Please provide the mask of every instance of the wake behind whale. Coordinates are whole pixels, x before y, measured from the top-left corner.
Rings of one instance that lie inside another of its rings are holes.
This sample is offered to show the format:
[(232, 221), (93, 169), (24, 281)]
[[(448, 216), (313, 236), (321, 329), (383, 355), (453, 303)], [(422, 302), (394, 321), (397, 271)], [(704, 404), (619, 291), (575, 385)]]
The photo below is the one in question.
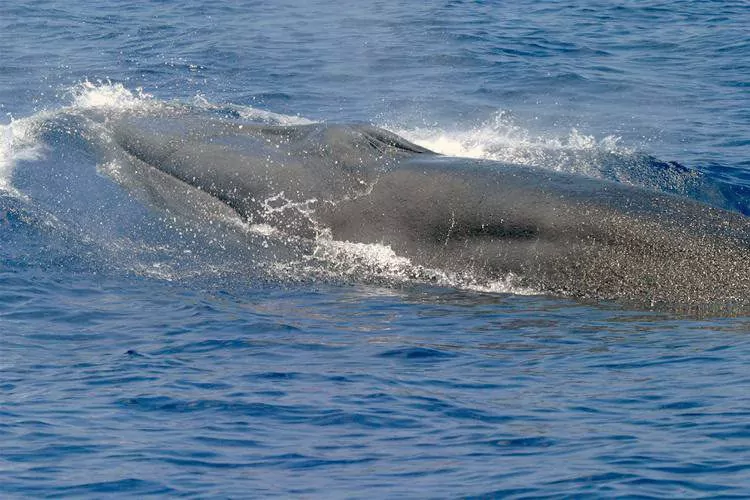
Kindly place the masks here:
[[(713, 312), (745, 310), (750, 306), (750, 219), (742, 214), (712, 206), (690, 198), (620, 183), (505, 162), (442, 156), (374, 126), (321, 124), (273, 125), (253, 124), (232, 115), (187, 106), (158, 105), (134, 110), (88, 109), (57, 117), (48, 127), (75, 130), (87, 141), (102, 165), (117, 165), (106, 170), (131, 192), (160, 210), (208, 219), (217, 215), (238, 218), (268, 234), (284, 235), (302, 253), (319, 255), (321, 242), (377, 246), (393, 252), (393, 256), (409, 264), (410, 274), (419, 280), (434, 278), (434, 271), (455, 276), (452, 284), (510, 283), (513, 290), (527, 290), (582, 299), (613, 300), (640, 306)], [(681, 175), (680, 167), (662, 163), (672, 175)]]

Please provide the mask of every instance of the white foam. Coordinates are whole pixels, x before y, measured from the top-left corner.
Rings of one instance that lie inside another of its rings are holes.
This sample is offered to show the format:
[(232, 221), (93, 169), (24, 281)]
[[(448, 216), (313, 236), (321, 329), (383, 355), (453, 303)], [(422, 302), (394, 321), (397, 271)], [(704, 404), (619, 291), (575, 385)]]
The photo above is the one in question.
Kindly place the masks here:
[(498, 293), (520, 295), (539, 295), (543, 293), (532, 288), (523, 286), (518, 283), (518, 276), (513, 273), (509, 273), (501, 279), (480, 283), (473, 283), (459, 284), (457, 287), (484, 293)]
[(313, 256), (318, 259), (324, 260), (335, 265), (336, 269), (344, 275), (350, 276), (364, 272), (369, 273), (376, 273), (384, 277), (397, 278), (405, 278), (413, 266), (409, 259), (396, 254), (389, 245), (377, 244), (369, 244), (334, 240), (324, 234), (317, 238)]
[(0, 191), (18, 197), (24, 196), (12, 186), (12, 177), (15, 166), (18, 161), (29, 161), (39, 159), (42, 154), (43, 148), (38, 140), (36, 131), (40, 122), (45, 118), (46, 113), (39, 113), (31, 117), (19, 119), (12, 119), (8, 125), (0, 125)]
[(0, 125), (0, 135), (2, 136), (0, 142), (0, 190), (5, 191), (9, 190), (13, 164), (12, 155), (13, 157), (13, 146), (12, 125)]
[(266, 224), (253, 224), (249, 225), (239, 220), (248, 233), (260, 236), (270, 237), (275, 236), (279, 236), (281, 233), (277, 229), (270, 225)]
[(313, 224), (312, 214), (314, 213), (314, 207), (319, 201), (315, 198), (299, 201), (294, 201), (287, 198), (284, 191), (282, 191), (265, 199), (261, 202), (263, 215), (267, 217), (276, 214), (280, 214), (290, 210), (298, 212), (306, 218)]
[(116, 182), (121, 184), (125, 184), (127, 179), (123, 174), (122, 170), (121, 165), (118, 161), (111, 160), (97, 164), (97, 170), (101, 173), (110, 177)]
[(572, 171), (586, 174), (590, 168), (585, 159), (576, 157), (579, 153), (596, 152), (630, 153), (630, 151), (619, 144), (619, 137), (610, 135), (598, 140), (593, 136), (584, 134), (573, 128), (563, 136), (547, 135), (535, 135), (528, 130), (518, 125), (507, 113), (499, 112), (491, 119), (476, 126), (465, 129), (446, 129), (436, 125), (432, 126), (410, 127), (383, 125), (388, 129), (419, 145), (444, 155), (451, 156), (491, 160), (524, 165), (531, 165), (559, 171)]
[(75, 113), (88, 110), (101, 110), (118, 112), (131, 111), (143, 111), (160, 107), (162, 103), (140, 89), (131, 92), (121, 84), (86, 81), (73, 87), (69, 91), (72, 103), (54, 110), (42, 110), (30, 116), (19, 119), (11, 119), (10, 124), (0, 125), (0, 190), (14, 195), (21, 196), (12, 186), (12, 173), (18, 161), (39, 159), (43, 152), (43, 146), (39, 140), (38, 133), (44, 123), (64, 113)]
[(491, 280), (479, 280), (473, 275), (457, 273), (414, 264), (409, 258), (399, 255), (389, 245), (373, 243), (363, 243), (333, 240), (328, 232), (324, 231), (316, 239), (313, 254), (313, 258), (326, 263), (333, 277), (343, 277), (385, 280), (392, 283), (415, 282), (487, 293), (526, 295), (537, 295), (541, 292), (528, 287), (521, 286), (516, 275), (509, 273), (501, 279)]
[(86, 81), (73, 87), (70, 91), (73, 98), (72, 107), (82, 110), (93, 109), (104, 109), (112, 111), (135, 111), (152, 109), (161, 105), (152, 95), (144, 92), (142, 88), (137, 88), (133, 91), (127, 89), (121, 83), (101, 82), (94, 83)]
[[(92, 82), (87, 80), (70, 88), (69, 93), (72, 97), (72, 106), (63, 109), (67, 111), (92, 109), (112, 111), (148, 111), (167, 106), (180, 107), (179, 103), (168, 103), (159, 100), (139, 87), (131, 91), (120, 83), (104, 82), (100, 81)], [(213, 103), (198, 93), (192, 100), (190, 104), (196, 108), (213, 111), (220, 110), (226, 110), (237, 114), (240, 118), (250, 121), (274, 125), (302, 125), (316, 123), (315, 121), (299, 116), (276, 113), (248, 106), (233, 104), (219, 104)]]

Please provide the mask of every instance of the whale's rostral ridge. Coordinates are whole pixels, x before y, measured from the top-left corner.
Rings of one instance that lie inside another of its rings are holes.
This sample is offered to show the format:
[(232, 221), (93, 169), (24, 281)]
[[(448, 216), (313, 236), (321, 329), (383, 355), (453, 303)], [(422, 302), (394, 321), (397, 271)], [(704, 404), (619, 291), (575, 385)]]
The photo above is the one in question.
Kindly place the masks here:
[[(267, 224), (307, 239), (324, 227), (335, 240), (388, 245), (399, 255), (409, 258), (413, 263), (490, 280), (513, 276), (518, 285), (548, 293), (595, 300), (613, 300), (644, 306), (717, 310), (747, 309), (750, 305), (750, 217), (684, 197), (610, 181), (499, 162), (442, 156), (377, 127), (366, 125), (258, 125), (190, 110), (167, 113), (120, 113), (100, 119), (113, 138), (101, 147), (104, 154), (115, 154), (139, 168), (133, 170), (155, 169), (215, 197), (251, 223)], [(269, 211), (269, 199), (283, 199), (287, 207)], [(148, 182), (161, 182), (156, 175)]]

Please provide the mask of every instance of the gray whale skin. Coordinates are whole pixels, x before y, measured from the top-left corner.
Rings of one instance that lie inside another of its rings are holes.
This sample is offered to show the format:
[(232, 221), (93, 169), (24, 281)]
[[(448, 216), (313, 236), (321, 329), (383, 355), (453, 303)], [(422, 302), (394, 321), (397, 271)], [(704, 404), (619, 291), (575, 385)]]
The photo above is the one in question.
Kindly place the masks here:
[[(322, 125), (271, 126), (241, 124), (233, 120), (190, 116), (158, 118), (128, 117), (108, 121), (116, 145), (134, 165), (156, 169), (216, 197), (252, 223), (269, 223), (297, 235), (313, 237), (315, 231), (325, 226), (336, 240), (390, 245), (397, 254), (407, 257), (415, 264), (460, 273), (490, 281), (514, 274), (516, 283), (548, 294), (595, 300), (613, 300), (638, 306), (685, 310), (743, 314), (750, 309), (750, 218), (687, 198), (628, 185), (504, 163), (441, 156), (384, 130), (364, 125)], [(269, 210), (268, 199), (306, 202), (313, 216), (291, 209)]]

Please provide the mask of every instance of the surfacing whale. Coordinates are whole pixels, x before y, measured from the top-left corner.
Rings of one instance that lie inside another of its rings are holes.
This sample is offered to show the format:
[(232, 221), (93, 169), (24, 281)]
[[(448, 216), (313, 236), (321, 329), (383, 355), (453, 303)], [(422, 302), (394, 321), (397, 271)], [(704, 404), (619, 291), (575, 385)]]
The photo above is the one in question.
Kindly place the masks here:
[(513, 276), (516, 284), (546, 293), (584, 299), (620, 301), (640, 306), (685, 310), (742, 311), (750, 310), (750, 217), (682, 197), (629, 185), (511, 164), (441, 156), (384, 130), (366, 125), (328, 125), (264, 126), (187, 112), (152, 116), (119, 116), (106, 119), (116, 149), (142, 172), (153, 169), (193, 186), (221, 201), (252, 224), (268, 224), (308, 239), (324, 228), (335, 240), (384, 244), (416, 264), (490, 280)]

